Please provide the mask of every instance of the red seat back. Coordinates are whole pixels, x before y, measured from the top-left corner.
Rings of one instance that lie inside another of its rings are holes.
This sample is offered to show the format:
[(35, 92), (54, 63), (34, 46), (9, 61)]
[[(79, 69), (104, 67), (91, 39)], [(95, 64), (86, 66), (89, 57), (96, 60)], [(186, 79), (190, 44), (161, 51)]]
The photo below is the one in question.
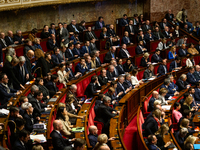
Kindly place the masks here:
[(95, 127), (96, 125), (98, 130), (98, 134), (99, 136), (102, 132), (102, 129), (104, 125), (102, 122), (94, 121)]
[(83, 87), (82, 82), (80, 82), (76, 84), (77, 86), (77, 97), (83, 96), (84, 95), (84, 91)]
[(139, 71), (138, 74), (138, 80), (139, 80), (143, 79), (143, 75), (145, 70), (141, 71)]
[(194, 58), (195, 64), (199, 64), (199, 56), (195, 56)]
[(135, 62), (136, 66), (141, 67), (140, 65), (142, 57), (144, 56), (142, 54), (141, 56), (137, 56), (135, 59)]
[(182, 60), (182, 66), (186, 66), (186, 58), (185, 58), (183, 59)]
[(89, 114), (88, 123), (87, 132), (89, 135), (89, 130), (88, 130), (91, 125), (94, 125), (94, 119), (96, 115), (95, 114), (94, 108), (95, 104), (96, 103), (94, 103), (91, 108)]
[(129, 53), (131, 56), (135, 56), (136, 55), (135, 50), (137, 46), (127, 46), (127, 49)]
[(44, 52), (47, 52), (48, 50), (46, 45), (47, 41), (47, 39), (42, 39), (44, 40), (41, 40), (40, 44)]
[(150, 96), (145, 100), (144, 105), (144, 113), (149, 112), (147, 111), (149, 102), (152, 96), (153, 95)]
[(15, 48), (16, 54), (17, 57), (25, 55), (24, 54), (23, 52), (24, 46), (20, 46)]
[(154, 67), (154, 73), (156, 76), (157, 72), (159, 66), (157, 65), (155, 66)]
[(168, 62), (167, 65), (167, 70), (169, 71), (170, 66), (171, 62)]
[(9, 125), (7, 125), (7, 145), (9, 149), (12, 149), (11, 140), (10, 142), (11, 133)]
[(30, 90), (24, 94), (26, 95), (24, 96), (28, 96), (28, 94), (32, 91)]
[(94, 30), (94, 32), (98, 39), (99, 37), (100, 39), (100, 33), (103, 31), (100, 29), (96, 30)]
[(159, 40), (157, 41), (151, 42), (150, 45), (150, 50), (151, 48), (150, 52), (154, 52), (156, 49), (158, 45), (158, 44), (160, 41)]
[(105, 50), (106, 39), (102, 39), (101, 41), (100, 39), (100, 51), (103, 50)]

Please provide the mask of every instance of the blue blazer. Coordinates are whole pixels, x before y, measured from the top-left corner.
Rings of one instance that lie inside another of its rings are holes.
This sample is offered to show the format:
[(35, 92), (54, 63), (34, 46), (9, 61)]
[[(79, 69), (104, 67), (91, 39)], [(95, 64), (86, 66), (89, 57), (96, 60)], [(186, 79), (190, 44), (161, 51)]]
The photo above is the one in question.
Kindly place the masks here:
[(160, 89), (165, 88), (169, 91), (168, 92), (165, 97), (167, 100), (171, 95), (173, 98), (175, 91), (172, 91), (174, 90), (168, 87), (170, 86), (166, 87), (163, 83), (160, 88)]
[[(125, 50), (120, 49), (118, 56), (119, 54), (119, 58), (128, 58), (127, 54), (123, 51)], [(129, 55), (130, 55), (130, 54), (129, 53)]]
[(74, 60), (75, 58), (73, 54), (73, 50), (71, 50), (71, 54), (68, 48), (65, 53), (65, 57), (68, 58), (68, 61)]
[(150, 112), (154, 110), (154, 104), (155, 98), (153, 97), (152, 96), (149, 102), (148, 112)]
[[(53, 93), (54, 93), (58, 92), (59, 90), (57, 86), (55, 88), (53, 83), (54, 82), (50, 81), (49, 82), (48, 81), (46, 85), (45, 85), (47, 89)], [(55, 94), (51, 94), (53, 95)]]
[[(122, 43), (125, 44), (131, 44), (129, 43), (128, 42), (128, 41), (126, 37), (123, 37), (122, 39)], [(131, 42), (130, 37), (128, 37), (130, 42)]]
[[(94, 148), (97, 142), (98, 135), (89, 134), (88, 137), (90, 144), (93, 148)], [(96, 107), (96, 102), (95, 105)], [(100, 104), (101, 104), (101, 103), (100, 102)]]
[[(81, 57), (83, 57), (85, 53), (88, 53), (86, 47), (87, 46), (82, 46), (80, 53)], [(91, 53), (90, 47), (88, 45), (89, 53)]]
[(82, 68), (80, 63), (78, 63), (75, 68), (75, 73), (80, 72), (83, 74), (88, 71), (90, 70), (88, 69), (86, 69)]
[[(161, 22), (160, 25), (161, 30), (164, 30), (163, 22)], [(166, 26), (171, 27), (171, 26), (167, 21)]]
[(119, 24), (121, 27), (126, 25), (130, 22), (128, 21), (130, 20), (126, 19), (127, 23), (124, 21), (124, 18), (121, 18), (119, 22)]
[(150, 144), (148, 144), (148, 149), (151, 150), (160, 150), (157, 146)]
[[(165, 72), (164, 65), (159, 65), (157, 72), (158, 73), (159, 73), (158, 77), (159, 76), (165, 75)], [(166, 70), (168, 73), (167, 69), (167, 66), (165, 64)]]
[(150, 42), (148, 41), (153, 40), (155, 39), (155, 36), (153, 34), (152, 32), (151, 34), (151, 39), (150, 39), (150, 35), (148, 33), (144, 35), (144, 37), (145, 41)]
[(0, 101), (1, 105), (2, 105), (9, 101), (10, 98), (15, 96), (17, 94), (14, 94), (18, 91), (14, 89), (10, 89), (10, 93), (7, 93), (7, 91), (5, 87), (1, 84), (0, 85), (0, 93), (1, 97), (0, 95)]
[[(170, 50), (168, 54), (168, 59), (175, 59), (175, 58)], [(175, 53), (176, 55), (176, 52)]]
[(82, 50), (75, 48), (74, 48), (72, 52), (73, 52), (74, 55), (78, 55), (79, 58), (81, 55), (80, 51)]
[(193, 74), (192, 75), (189, 71), (187, 74), (187, 79), (188, 83), (192, 85), (193, 86), (199, 81), (197, 80), (196, 79)]
[(37, 49), (41, 49), (43, 52), (41, 45), (37, 44), (34, 44), (34, 47)]
[[(52, 31), (51, 27), (50, 29), (49, 27), (49, 33), (52, 34), (53, 34)], [(54, 33), (56, 34), (56, 29), (54, 29)]]
[(193, 74), (196, 79), (196, 80), (200, 80), (200, 72), (199, 74), (196, 70)]
[(81, 42), (78, 40), (73, 36), (72, 37), (71, 35), (70, 40), (74, 40), (73, 44), (75, 45), (77, 42)]
[[(135, 50), (136, 54), (143, 54), (143, 52), (141, 48), (139, 47), (141, 46), (137, 46)], [(144, 48), (144, 46), (141, 47)]]
[[(101, 29), (101, 27), (98, 20), (97, 22), (96, 20), (95, 25), (95, 29)], [(105, 27), (105, 24), (103, 20), (102, 23), (103, 27)]]
[[(57, 66), (62, 62), (61, 59), (61, 58), (60, 54), (56, 55), (54, 53), (51, 57), (54, 64)], [(58, 59), (57, 60), (57, 58), (58, 58)]]
[[(119, 97), (121, 98), (125, 95), (125, 91), (126, 89), (123, 83), (121, 86), (118, 82), (117, 84), (117, 86), (116, 91), (118, 95), (122, 90), (123, 94)], [(123, 85), (124, 89), (122, 87)]]
[[(177, 62), (173, 61), (170, 63), (169, 73), (170, 72), (174, 69), (175, 69), (175, 63)], [(178, 68), (178, 63), (177, 66)]]
[(162, 61), (162, 57), (161, 59), (160, 54), (157, 58), (156, 54), (153, 54), (151, 58), (151, 62), (153, 63), (157, 63)]
[(12, 149), (19, 150), (27, 150), (29, 149), (25, 146), (23, 146), (19, 139), (17, 139), (12, 147), (14, 148)]
[[(187, 49), (184, 50), (184, 49), (181, 48), (181, 49), (178, 50), (178, 55), (179, 55), (179, 57), (185, 57), (186, 55), (190, 53), (187, 51)], [(185, 51), (183, 52), (183, 51)], [(184, 53), (185, 52), (185, 53)]]
[(195, 89), (195, 94), (194, 95), (196, 103), (197, 102), (197, 100), (200, 105), (199, 101), (200, 103), (200, 89), (196, 88)]
[[(173, 92), (178, 91), (178, 86), (173, 82), (171, 83), (170, 84), (168, 88), (171, 90), (169, 91), (175, 91)], [(172, 89), (177, 89), (175, 90)]]

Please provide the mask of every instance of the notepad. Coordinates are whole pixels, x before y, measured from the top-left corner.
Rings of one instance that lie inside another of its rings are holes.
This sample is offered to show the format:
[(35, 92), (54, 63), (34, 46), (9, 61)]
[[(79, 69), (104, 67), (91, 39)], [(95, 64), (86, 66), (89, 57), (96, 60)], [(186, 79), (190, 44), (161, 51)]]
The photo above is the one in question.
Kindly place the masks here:
[(193, 147), (194, 145), (194, 149), (200, 149), (200, 144), (194, 144)]
[(170, 110), (171, 106), (172, 105), (164, 105), (163, 104), (162, 109)]
[(48, 101), (51, 102), (56, 102), (57, 98), (52, 98)]
[(42, 142), (43, 143), (47, 141), (45, 136), (43, 134), (40, 134), (36, 135), (30, 135), (30, 139), (32, 140), (37, 139), (39, 139), (41, 143)]
[(2, 108), (4, 109), (0, 109), (0, 113), (6, 115), (7, 115), (9, 114), (9, 110)]
[(75, 127), (77, 128), (72, 128), (72, 132), (76, 132), (75, 133), (79, 132), (83, 132), (84, 131), (84, 127)]

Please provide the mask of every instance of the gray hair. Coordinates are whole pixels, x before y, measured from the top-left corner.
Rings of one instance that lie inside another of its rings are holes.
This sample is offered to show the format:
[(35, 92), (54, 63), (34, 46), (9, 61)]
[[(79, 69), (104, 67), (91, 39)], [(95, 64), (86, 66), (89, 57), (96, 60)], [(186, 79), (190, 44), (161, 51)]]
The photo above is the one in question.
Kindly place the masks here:
[(111, 101), (111, 98), (107, 96), (106, 95), (103, 99), (103, 102), (106, 102)]
[(108, 67), (108, 71), (111, 67), (115, 67), (113, 65), (109, 65)]
[(13, 56), (15, 53), (15, 49), (11, 47), (9, 48), (8, 49), (8, 50), (6, 54), (6, 56)]
[(170, 83), (170, 79), (169, 78), (165, 78), (167, 79), (164, 79), (164, 85), (168, 85)]
[(75, 88), (77, 88), (76, 84), (72, 84), (70, 87), (71, 90)]
[(17, 30), (16, 33), (17, 34), (19, 34), (17, 33), (21, 31), (21, 30)]
[(182, 74), (180, 77), (181, 81), (182, 80), (186, 78), (186, 74)]
[(121, 75), (117, 78), (120, 80), (123, 78), (125, 78)]
[(32, 106), (32, 104), (28, 102), (26, 102), (22, 104), (21, 107), (24, 111), (25, 110)]
[(31, 88), (31, 92), (35, 92), (39, 90), (38, 86), (37, 85), (33, 85)]
[(20, 56), (19, 59), (20, 62), (25, 62), (26, 60), (24, 56)]
[(182, 135), (186, 135), (188, 133), (188, 129), (184, 127), (185, 128), (181, 128), (180, 131), (181, 136)]
[(128, 73), (125, 74), (125, 79), (131, 75)]

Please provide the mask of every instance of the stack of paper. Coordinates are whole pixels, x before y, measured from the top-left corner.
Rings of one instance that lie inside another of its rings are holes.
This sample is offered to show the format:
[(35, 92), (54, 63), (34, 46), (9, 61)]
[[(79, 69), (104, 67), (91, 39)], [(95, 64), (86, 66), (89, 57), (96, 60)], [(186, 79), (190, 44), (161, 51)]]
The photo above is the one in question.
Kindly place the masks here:
[(42, 142), (43, 143), (47, 141), (45, 136), (43, 134), (40, 134), (36, 135), (30, 135), (30, 139), (32, 140), (37, 139), (39, 139), (41, 143)]
[(162, 109), (170, 110), (171, 106), (172, 105), (164, 105), (163, 104)]
[(3, 114), (8, 115), (9, 114), (9, 110), (5, 109), (0, 109), (0, 113)]

